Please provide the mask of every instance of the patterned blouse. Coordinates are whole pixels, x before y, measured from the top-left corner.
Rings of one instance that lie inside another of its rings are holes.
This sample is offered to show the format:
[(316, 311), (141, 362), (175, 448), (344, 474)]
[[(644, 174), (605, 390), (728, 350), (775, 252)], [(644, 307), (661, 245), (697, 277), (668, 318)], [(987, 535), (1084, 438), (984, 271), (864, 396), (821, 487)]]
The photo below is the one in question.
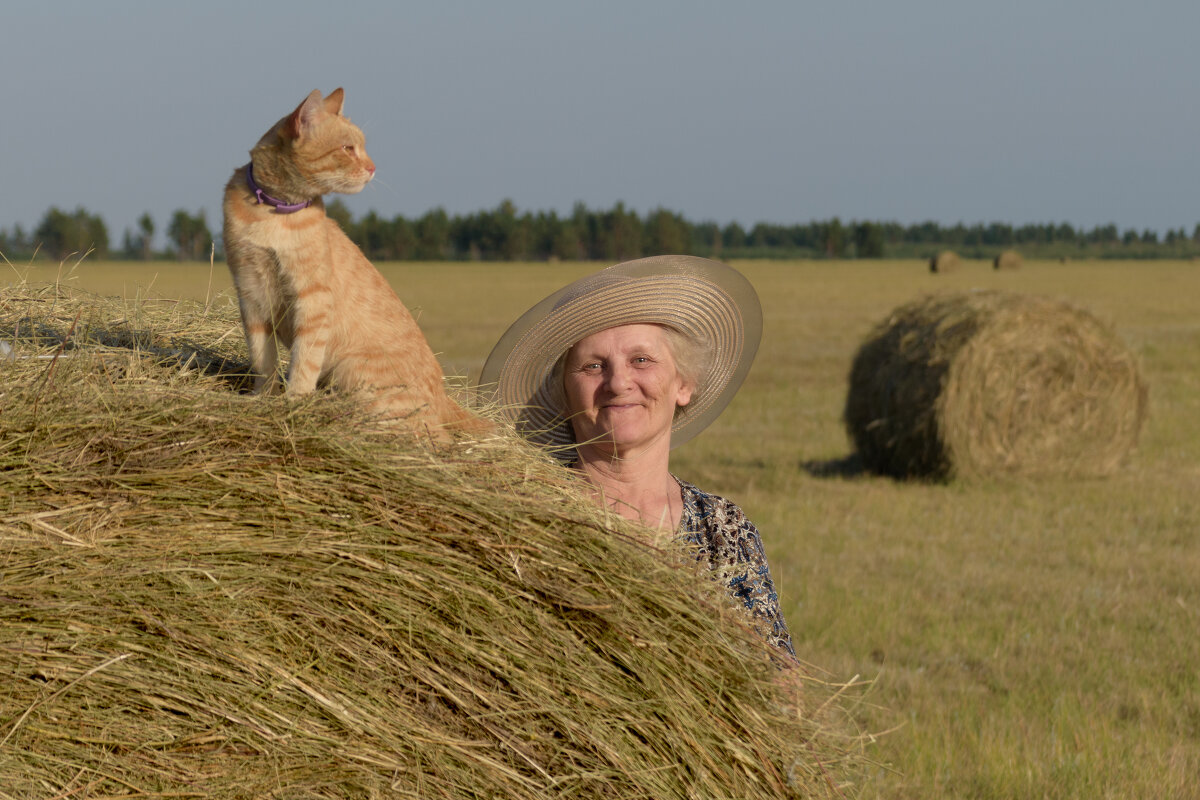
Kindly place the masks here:
[(701, 491), (695, 486), (672, 476), (680, 485), (684, 503), (682, 518), (676, 536), (679, 541), (696, 548), (698, 560), (707, 561), (710, 570), (722, 569), (731, 595), (741, 601), (750, 613), (754, 626), (769, 643), (795, 656), (790, 634), (780, 609), (778, 597), (769, 570), (760, 534), (738, 506), (722, 497)]

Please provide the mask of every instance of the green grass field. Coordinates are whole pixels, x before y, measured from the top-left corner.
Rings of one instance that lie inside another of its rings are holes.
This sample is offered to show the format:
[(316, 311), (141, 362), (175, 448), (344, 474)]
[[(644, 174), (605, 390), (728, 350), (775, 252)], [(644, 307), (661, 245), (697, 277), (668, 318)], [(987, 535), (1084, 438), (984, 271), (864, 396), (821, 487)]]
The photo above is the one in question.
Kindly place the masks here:
[[(843, 680), (858, 676), (870, 683), (857, 710), (864, 730), (879, 734), (870, 749), (881, 765), (863, 789), (869, 798), (1200, 798), (1200, 359), (1200, 265), (1184, 262), (1031, 262), (1017, 272), (996, 272), (983, 262), (968, 262), (956, 273), (933, 276), (921, 262), (739, 262), (762, 296), (766, 321), (763, 345), (745, 388), (716, 425), (674, 454), (673, 467), (681, 476), (738, 501), (761, 529), (798, 653)], [(894, 307), (924, 292), (972, 287), (1006, 289), (1066, 298), (1109, 322), (1141, 358), (1152, 404), (1140, 446), (1126, 470), (1107, 479), (929, 485), (837, 473), (829, 468), (851, 453), (840, 419), (850, 361), (867, 331)], [(574, 264), (404, 264), (381, 265), (452, 374), (476, 376), (493, 343), (522, 311), (564, 283), (598, 266)], [(60, 277), (96, 293), (232, 300), (224, 265), (83, 263)], [(29, 280), (54, 280), (59, 268), (31, 268)]]

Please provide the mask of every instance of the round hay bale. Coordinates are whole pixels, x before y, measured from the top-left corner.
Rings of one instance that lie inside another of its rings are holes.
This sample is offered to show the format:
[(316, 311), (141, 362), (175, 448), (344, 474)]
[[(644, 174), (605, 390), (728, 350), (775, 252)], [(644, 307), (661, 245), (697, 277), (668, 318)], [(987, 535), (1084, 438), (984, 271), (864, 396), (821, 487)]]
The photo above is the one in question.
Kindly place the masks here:
[(1011, 250), (1005, 250), (994, 258), (993, 264), (994, 270), (1014, 270), (1022, 268), (1024, 264), (1024, 259), (1017, 251)]
[(937, 274), (941, 274), (956, 271), (961, 267), (961, 259), (955, 252), (947, 250), (939, 253), (930, 259), (930, 272)]
[(867, 469), (890, 476), (942, 479), (957, 476), (1032, 475), (1105, 475), (1118, 468), (1135, 446), (1146, 414), (1147, 392), (1136, 359), (1109, 328), (1083, 309), (1047, 298), (995, 291), (976, 291), (929, 296), (896, 309), (872, 331), (855, 355), (843, 419)]
[(0, 335), (13, 349), (0, 366), (5, 393), (0, 438), (0, 770), (5, 797), (399, 798), (840, 797), (862, 756), (857, 738), (843, 735), (837, 688), (810, 668), (784, 666), (722, 589), (688, 554), (654, 547), (644, 531), (608, 517), (586, 499), (569, 473), (514, 437), (436, 446), (371, 426), (351, 400), (316, 394), (301, 401), (240, 395), (223, 382), (245, 368), (224, 348), (240, 337), (236, 308), (110, 304), (59, 292), (0, 291)]

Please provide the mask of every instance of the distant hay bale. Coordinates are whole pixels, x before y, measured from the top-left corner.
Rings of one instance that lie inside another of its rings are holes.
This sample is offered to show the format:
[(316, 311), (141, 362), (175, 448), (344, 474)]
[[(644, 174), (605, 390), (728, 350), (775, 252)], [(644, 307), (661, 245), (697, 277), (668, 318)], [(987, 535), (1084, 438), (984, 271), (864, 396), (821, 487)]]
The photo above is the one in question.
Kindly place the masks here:
[(977, 291), (929, 296), (896, 309), (872, 331), (858, 351), (850, 373), (844, 421), (867, 469), (886, 475), (940, 479), (958, 476), (1027, 475), (1105, 475), (1118, 468), (1135, 446), (1146, 414), (1147, 392), (1135, 358), (1108, 327), (1082, 309), (1052, 299), (995, 291)]
[(1011, 250), (1005, 250), (994, 258), (993, 264), (994, 270), (1016, 270), (1024, 267), (1024, 259), (1017, 251)]
[(245, 372), (235, 305), (115, 302), (56, 289), (0, 289), (0, 336), (12, 349), (0, 362), (3, 399), (0, 430), (0, 775), (4, 797), (401, 798), (840, 797), (850, 790), (863, 754), (832, 686), (811, 668), (784, 668), (727, 595), (682, 552), (667, 557), (636, 528), (605, 517), (564, 470), (513, 437), (428, 447), (390, 431), (373, 429), (348, 397), (316, 394), (298, 402), (231, 392)]
[(955, 252), (947, 250), (939, 253), (931, 258), (930, 263), (930, 272), (938, 274), (944, 274), (950, 272), (957, 271), (961, 266), (961, 259)]

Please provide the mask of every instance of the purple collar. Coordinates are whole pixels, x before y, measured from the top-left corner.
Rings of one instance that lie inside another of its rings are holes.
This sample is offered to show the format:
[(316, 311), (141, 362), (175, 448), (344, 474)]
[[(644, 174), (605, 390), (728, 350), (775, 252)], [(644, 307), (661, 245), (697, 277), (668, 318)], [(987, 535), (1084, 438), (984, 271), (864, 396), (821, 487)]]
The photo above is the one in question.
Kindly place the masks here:
[(247, 164), (245, 174), (248, 185), (255, 195), (259, 204), (265, 204), (273, 207), (277, 213), (286, 214), (299, 211), (310, 206), (314, 201), (310, 200), (295, 204), (288, 204), (267, 194), (258, 186), (253, 177), (252, 162)]

